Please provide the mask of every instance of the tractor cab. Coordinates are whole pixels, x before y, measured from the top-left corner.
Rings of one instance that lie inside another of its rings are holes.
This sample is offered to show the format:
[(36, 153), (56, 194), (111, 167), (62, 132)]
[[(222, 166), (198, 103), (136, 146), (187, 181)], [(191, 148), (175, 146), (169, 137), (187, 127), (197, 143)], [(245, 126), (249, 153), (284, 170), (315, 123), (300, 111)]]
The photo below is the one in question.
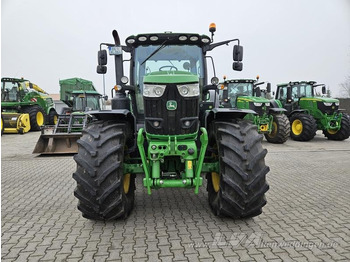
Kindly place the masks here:
[(83, 92), (79, 91), (73, 91), (72, 94), (72, 111), (75, 112), (83, 112), (93, 110), (101, 110), (101, 96), (98, 92), (94, 91), (87, 91)]
[(262, 115), (263, 113), (268, 111), (270, 106), (270, 102), (267, 98), (261, 97), (260, 85), (264, 83), (259, 83), (255, 80), (251, 79), (235, 79), (233, 80), (225, 80), (221, 87), (222, 91), (222, 99), (221, 99), (223, 107), (236, 108), (248, 108), (255, 111), (257, 113)]

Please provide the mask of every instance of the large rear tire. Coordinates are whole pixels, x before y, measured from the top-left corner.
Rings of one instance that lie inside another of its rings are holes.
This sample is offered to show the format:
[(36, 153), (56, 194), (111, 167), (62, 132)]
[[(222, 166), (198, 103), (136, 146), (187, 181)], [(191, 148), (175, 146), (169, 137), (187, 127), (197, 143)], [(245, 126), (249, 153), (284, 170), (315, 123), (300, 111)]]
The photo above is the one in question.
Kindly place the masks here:
[(83, 135), (78, 142), (79, 147), (78, 154), (73, 157), (77, 164), (77, 169), (73, 176), (77, 183), (74, 195), (79, 199), (78, 208), (82, 213), (83, 217), (96, 220), (110, 220), (120, 218), (126, 218), (130, 213), (134, 204), (135, 176), (131, 174), (125, 174), (123, 169), (125, 144), (128, 134), (127, 124), (121, 124), (114, 121), (97, 121), (89, 124), (83, 131)]
[(323, 134), (330, 140), (332, 140), (341, 141), (346, 139), (349, 138), (350, 134), (350, 119), (347, 115), (343, 115), (342, 117), (341, 124), (341, 128), (337, 131), (327, 130), (323, 130)]
[(41, 128), (41, 126), (45, 125), (47, 117), (47, 115), (44, 111), (40, 106), (34, 105), (36, 106), (27, 107), (23, 109), (23, 113), (28, 113), (29, 115), (30, 121), (31, 131), (39, 131)]
[(283, 114), (275, 114), (274, 116), (273, 114), (272, 130), (270, 134), (265, 134), (265, 137), (268, 142), (277, 144), (281, 144), (287, 141), (287, 140), (290, 135), (290, 125), (289, 120), (287, 116)]
[(209, 203), (215, 215), (236, 218), (244, 218), (256, 216), (262, 213), (262, 207), (266, 204), (265, 193), (269, 188), (266, 179), (266, 175), (269, 171), (269, 167), (265, 165), (264, 159), (268, 151), (262, 148), (262, 135), (258, 134), (256, 126), (246, 121), (220, 122), (213, 122), (211, 130), (212, 134), (209, 136), (215, 140), (210, 142), (214, 154), (218, 157), (220, 169), (220, 174), (214, 173), (208, 174), (208, 188), (207, 186)]
[(316, 120), (310, 115), (302, 113), (295, 113), (290, 119), (290, 123), (291, 127), (290, 134), (292, 139), (296, 141), (309, 141), (313, 139), (316, 134), (317, 128)]

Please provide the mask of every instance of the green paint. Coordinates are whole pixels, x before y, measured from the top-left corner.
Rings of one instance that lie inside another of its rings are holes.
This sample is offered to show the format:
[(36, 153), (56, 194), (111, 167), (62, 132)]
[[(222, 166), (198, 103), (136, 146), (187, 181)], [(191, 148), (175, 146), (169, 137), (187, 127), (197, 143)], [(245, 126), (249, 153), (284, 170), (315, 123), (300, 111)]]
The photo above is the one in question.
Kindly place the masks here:
[(161, 84), (171, 84), (192, 83), (196, 83), (200, 82), (198, 76), (185, 71), (159, 71), (157, 72), (153, 72), (145, 76), (144, 77), (144, 83), (147, 84), (154, 84), (152, 83)]

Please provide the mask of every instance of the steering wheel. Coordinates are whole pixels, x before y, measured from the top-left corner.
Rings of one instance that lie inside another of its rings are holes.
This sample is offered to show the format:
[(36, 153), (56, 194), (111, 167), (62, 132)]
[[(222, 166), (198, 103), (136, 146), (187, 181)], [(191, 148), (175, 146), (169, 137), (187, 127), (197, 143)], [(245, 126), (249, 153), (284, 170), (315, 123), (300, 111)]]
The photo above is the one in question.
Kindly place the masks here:
[[(161, 67), (160, 66), (159, 71), (172, 71), (170, 70), (175, 69), (175, 71), (178, 71), (178, 68), (172, 65), (166, 65)], [(165, 68), (169, 68), (169, 70), (161, 70)]]

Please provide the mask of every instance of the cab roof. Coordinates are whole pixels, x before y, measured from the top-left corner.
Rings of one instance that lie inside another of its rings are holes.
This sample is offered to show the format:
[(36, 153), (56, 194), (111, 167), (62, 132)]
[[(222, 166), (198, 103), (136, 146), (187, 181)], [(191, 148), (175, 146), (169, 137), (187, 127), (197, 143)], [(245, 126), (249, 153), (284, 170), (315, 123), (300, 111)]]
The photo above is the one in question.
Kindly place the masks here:
[(229, 80), (225, 80), (225, 83), (254, 83), (257, 81), (254, 79), (233, 79)]
[(28, 80), (23, 78), (17, 79), (19, 78), (13, 78), (5, 77), (0, 79), (2, 80), (0, 81), (5, 82), (21, 82), (30, 81)]
[(279, 86), (284, 87), (282, 86), (293, 85), (304, 84), (308, 84), (312, 85), (316, 84), (316, 81), (292, 81), (288, 83), (282, 83), (277, 85), (279, 88)]
[(129, 36), (125, 41), (127, 46), (131, 47), (135, 47), (143, 45), (159, 45), (163, 44), (170, 45), (180, 44), (187, 45), (196, 45), (201, 47), (210, 44), (211, 42), (210, 38), (206, 35), (202, 35), (194, 33), (179, 33), (166, 32), (162, 33), (147, 33)]

